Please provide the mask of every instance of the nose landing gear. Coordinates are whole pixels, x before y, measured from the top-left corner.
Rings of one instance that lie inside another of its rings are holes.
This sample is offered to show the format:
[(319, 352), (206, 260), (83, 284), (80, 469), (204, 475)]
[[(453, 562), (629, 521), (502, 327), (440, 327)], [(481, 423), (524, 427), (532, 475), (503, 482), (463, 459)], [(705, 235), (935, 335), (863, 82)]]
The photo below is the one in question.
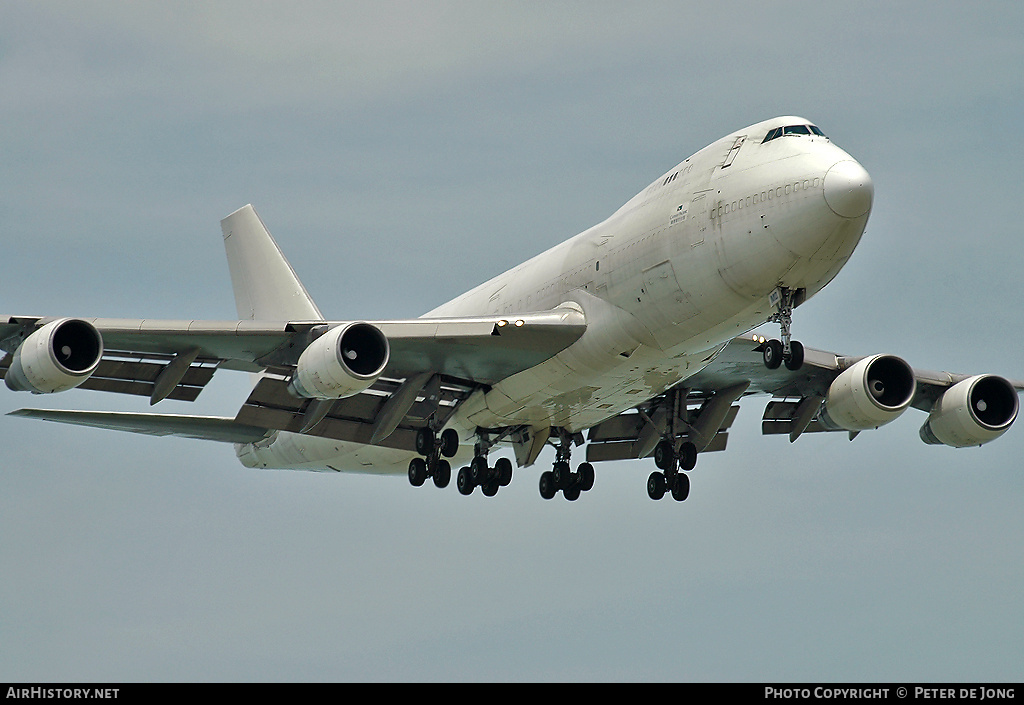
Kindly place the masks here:
[(804, 295), (804, 290), (792, 290), (786, 287), (778, 287), (770, 297), (770, 301), (777, 307), (777, 311), (767, 321), (781, 324), (781, 340), (773, 339), (766, 342), (763, 351), (764, 364), (769, 369), (777, 369), (783, 362), (788, 370), (797, 371), (802, 367), (804, 360), (804, 347), (799, 341), (793, 341), (791, 337), (792, 317), (793, 309)]

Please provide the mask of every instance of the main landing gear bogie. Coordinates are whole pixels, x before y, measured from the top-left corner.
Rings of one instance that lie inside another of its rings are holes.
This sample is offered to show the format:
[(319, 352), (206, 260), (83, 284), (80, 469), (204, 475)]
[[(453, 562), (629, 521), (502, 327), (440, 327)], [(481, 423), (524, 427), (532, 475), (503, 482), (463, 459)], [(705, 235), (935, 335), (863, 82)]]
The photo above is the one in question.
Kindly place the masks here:
[[(446, 458), (453, 458), (458, 452), (460, 439), (455, 429), (447, 429), (438, 435), (429, 426), (417, 430), (415, 438), (415, 449), (422, 457), (413, 458), (409, 463), (408, 476), (412, 486), (420, 486), (425, 483), (427, 477), (433, 477), (435, 485), (440, 488), (447, 487), (452, 477), (452, 467)], [(456, 474), (456, 486), (461, 495), (469, 495), (479, 486), (486, 497), (494, 496), (500, 487), (507, 486), (512, 481), (513, 469), (511, 461), (506, 458), (499, 458), (491, 468), (488, 464), (487, 453), (492, 444), (486, 436), (481, 436), (476, 446), (476, 454), (470, 465), (461, 468)]]
[(458, 451), (459, 439), (457, 432), (453, 429), (447, 429), (438, 436), (429, 428), (419, 428), (416, 434), (416, 450), (422, 457), (413, 458), (409, 463), (408, 474), (410, 484), (417, 487), (422, 486), (428, 477), (432, 478), (435, 486), (442, 489), (448, 486), (451, 478), (451, 466), (447, 458), (454, 457)]
[(677, 450), (669, 440), (661, 440), (655, 448), (654, 453), (655, 464), (660, 469), (650, 474), (647, 483), (647, 489), (649, 497), (654, 500), (661, 500), (668, 491), (676, 501), (684, 501), (689, 496), (690, 482), (688, 475), (680, 471), (691, 471), (696, 465), (698, 452), (696, 447), (691, 441), (684, 441)]
[(690, 489), (690, 482), (688, 474), (677, 471), (669, 473), (655, 471), (648, 477), (647, 488), (649, 497), (653, 500), (661, 500), (669, 489), (673, 498), (677, 501), (684, 501), (688, 497)]
[(570, 462), (572, 446), (582, 444), (582, 436), (560, 429), (558, 436), (558, 441), (556, 445), (556, 458), (551, 470), (542, 473), (539, 482), (539, 491), (543, 499), (547, 500), (552, 499), (560, 490), (567, 501), (574, 501), (579, 498), (582, 492), (588, 491), (594, 487), (595, 475), (593, 464), (586, 462), (581, 463), (577, 468), (576, 472), (572, 472)]
[(571, 472), (569, 461), (556, 461), (551, 471), (546, 471), (541, 474), (539, 485), (540, 495), (545, 499), (552, 499), (560, 490), (567, 501), (574, 501), (579, 498), (582, 492), (587, 491), (593, 488), (595, 477), (594, 469), (592, 464), (585, 462), (579, 465), (576, 472)]
[(427, 458), (417, 457), (410, 461), (408, 472), (409, 481), (414, 486), (422, 486), (428, 477), (432, 477), (436, 487), (444, 489), (449, 484), (451, 476), (451, 465), (445, 458)]
[(499, 488), (510, 484), (513, 473), (512, 462), (506, 458), (499, 458), (492, 468), (488, 466), (486, 457), (482, 455), (476, 455), (470, 465), (460, 469), (457, 475), (456, 484), (461, 495), (470, 495), (478, 485), (485, 496), (491, 497), (495, 495)]

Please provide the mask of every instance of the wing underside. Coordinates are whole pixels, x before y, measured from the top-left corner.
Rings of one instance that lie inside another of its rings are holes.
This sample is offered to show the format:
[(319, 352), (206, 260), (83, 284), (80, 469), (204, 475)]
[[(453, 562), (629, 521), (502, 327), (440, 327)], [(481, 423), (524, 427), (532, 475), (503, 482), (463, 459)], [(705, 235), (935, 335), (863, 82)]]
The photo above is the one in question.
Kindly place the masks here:
[(169, 414), (32, 409), (19, 409), (9, 415), (68, 424), (158, 436), (173, 436), (232, 443), (255, 443), (268, 437), (269, 429), (247, 426), (230, 418), (203, 416), (189, 416)]

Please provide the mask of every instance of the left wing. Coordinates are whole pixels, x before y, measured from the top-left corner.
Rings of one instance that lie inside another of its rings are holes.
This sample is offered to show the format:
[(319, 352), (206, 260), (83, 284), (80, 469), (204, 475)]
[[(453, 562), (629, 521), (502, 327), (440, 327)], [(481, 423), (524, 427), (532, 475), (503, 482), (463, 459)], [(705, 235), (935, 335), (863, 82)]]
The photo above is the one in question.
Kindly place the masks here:
[[(496, 316), (363, 322), (176, 321), (109, 319), (59, 319), (36, 317), (0, 317), (0, 348), (8, 352), (0, 362), (0, 374), (11, 389), (41, 393), (61, 391), (75, 387), (149, 397), (152, 405), (165, 398), (193, 401), (220, 368), (266, 373), (235, 420), (246, 436), (248, 429), (290, 429), (307, 431), (318, 423), (317, 435), (363, 442), (382, 442), (412, 413), (450, 412), (470, 392), (540, 363), (572, 344), (587, 329), (582, 311), (566, 307), (507, 318)], [(111, 415), (108, 419), (50, 412), (48, 420), (142, 431), (142, 418)], [(400, 434), (387, 445), (413, 448), (413, 442)], [(425, 394), (426, 407), (416, 405), (418, 396)]]
[(965, 375), (914, 369), (901, 359), (891, 355), (851, 357), (806, 347), (803, 364), (796, 372), (780, 366), (770, 370), (763, 359), (767, 340), (754, 334), (733, 338), (707, 367), (674, 388), (633, 410), (589, 429), (588, 462), (644, 457), (653, 454), (659, 440), (672, 435), (677, 446), (690, 441), (699, 453), (725, 449), (729, 429), (740, 407), (734, 403), (743, 396), (765, 394), (772, 396), (763, 413), (762, 434), (789, 434), (791, 443), (807, 432), (840, 431), (849, 433), (851, 439), (862, 431), (888, 424), (911, 406), (929, 414), (919, 434), (926, 443), (961, 447), (984, 444), (1002, 435), (1013, 424), (1019, 408), (1018, 393), (1024, 390), (1024, 383), (990, 375)]
[(228, 418), (203, 416), (188, 416), (168, 414), (31, 409), (20, 409), (9, 413), (9, 415), (104, 429), (117, 430), (156, 436), (177, 436), (195, 439), (234, 443), (255, 443), (269, 437), (271, 433), (268, 429), (249, 426)]
[(194, 401), (219, 367), (256, 372), (264, 368), (259, 362), (308, 332), (314, 324), (241, 321), (180, 321), (112, 319), (61, 319), (37, 317), (1, 316), (0, 321), (0, 349), (8, 352), (0, 362), (0, 374), (12, 389), (44, 394), (76, 387), (149, 397), (153, 404), (165, 398)]

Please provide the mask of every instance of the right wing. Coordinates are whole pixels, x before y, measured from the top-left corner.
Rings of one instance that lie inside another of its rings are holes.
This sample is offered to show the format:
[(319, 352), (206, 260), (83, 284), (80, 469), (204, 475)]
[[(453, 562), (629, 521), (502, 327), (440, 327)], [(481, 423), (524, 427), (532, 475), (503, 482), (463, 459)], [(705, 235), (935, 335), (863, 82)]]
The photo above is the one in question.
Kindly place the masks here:
[(911, 406), (928, 414), (920, 434), (926, 443), (961, 447), (986, 443), (1002, 435), (1016, 419), (1023, 382), (990, 375), (970, 375), (914, 369), (901, 359), (888, 355), (854, 357), (806, 348), (802, 367), (793, 371), (781, 366), (769, 370), (764, 361), (765, 338), (749, 334), (731, 339), (707, 367), (662, 395), (590, 429), (587, 453), (588, 461), (615, 460), (650, 456), (659, 440), (673, 434), (677, 443), (692, 442), (700, 453), (726, 449), (728, 431), (741, 407), (735, 403), (745, 396), (770, 395), (761, 420), (763, 435), (788, 435), (791, 442), (810, 432), (845, 432), (852, 438), (863, 431), (889, 423)]

